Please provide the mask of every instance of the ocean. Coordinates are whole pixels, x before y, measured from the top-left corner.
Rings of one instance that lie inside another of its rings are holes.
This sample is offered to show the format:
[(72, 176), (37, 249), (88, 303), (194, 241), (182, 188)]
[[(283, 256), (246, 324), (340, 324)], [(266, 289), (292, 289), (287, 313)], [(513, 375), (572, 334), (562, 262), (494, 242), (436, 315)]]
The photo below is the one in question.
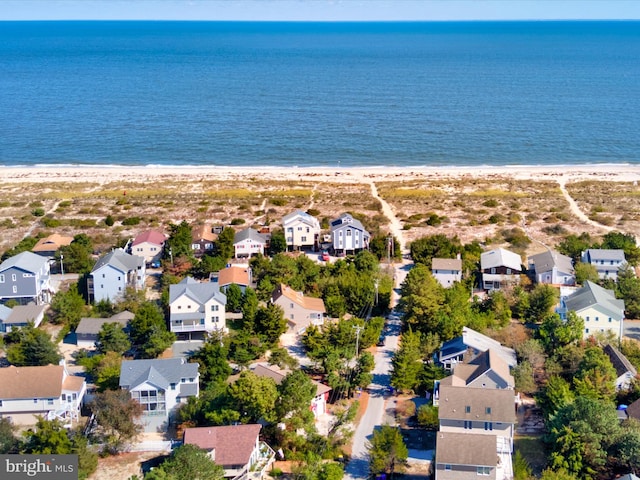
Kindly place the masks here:
[(640, 163), (640, 22), (425, 22), (353, 23), (217, 22), (0, 22), (0, 165), (83, 165), (360, 166), (569, 165), (603, 163), (612, 165)]

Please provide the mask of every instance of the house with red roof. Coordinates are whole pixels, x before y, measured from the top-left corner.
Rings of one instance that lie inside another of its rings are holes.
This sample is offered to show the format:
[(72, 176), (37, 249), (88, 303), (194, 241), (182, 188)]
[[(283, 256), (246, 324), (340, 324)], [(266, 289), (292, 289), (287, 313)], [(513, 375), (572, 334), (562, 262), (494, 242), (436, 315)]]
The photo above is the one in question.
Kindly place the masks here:
[(240, 425), (185, 428), (183, 436), (183, 444), (189, 444), (194, 445), (205, 451), (212, 461), (224, 468), (224, 478), (248, 478), (249, 471), (254, 478), (263, 478), (263, 474), (266, 473), (275, 459), (275, 452), (265, 443), (260, 441), (259, 434), (262, 427), (260, 424), (238, 424)]
[(130, 253), (137, 256), (144, 257), (146, 264), (159, 261), (161, 258), (164, 247), (167, 237), (161, 232), (153, 230), (149, 230), (136, 236), (131, 245)]

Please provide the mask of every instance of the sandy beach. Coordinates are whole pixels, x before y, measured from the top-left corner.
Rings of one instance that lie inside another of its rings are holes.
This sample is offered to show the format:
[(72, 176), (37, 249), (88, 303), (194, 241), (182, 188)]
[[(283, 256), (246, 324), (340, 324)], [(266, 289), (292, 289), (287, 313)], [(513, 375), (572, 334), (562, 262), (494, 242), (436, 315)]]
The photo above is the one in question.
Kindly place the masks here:
[(373, 181), (400, 181), (414, 179), (445, 179), (467, 177), (485, 178), (496, 177), (508, 177), (517, 180), (557, 180), (561, 183), (582, 180), (603, 180), (625, 182), (640, 181), (640, 165), (616, 164), (592, 165), (464, 167), (365, 167), (341, 168), (319, 167), (265, 167), (165, 166), (132, 167), (122, 166), (62, 166), (0, 167), (1, 182), (31, 182), (35, 183), (50, 182), (77, 182), (106, 183), (118, 181), (151, 182), (168, 180), (186, 180), (192, 178), (204, 180), (279, 180), (326, 181), (342, 183), (369, 183)]

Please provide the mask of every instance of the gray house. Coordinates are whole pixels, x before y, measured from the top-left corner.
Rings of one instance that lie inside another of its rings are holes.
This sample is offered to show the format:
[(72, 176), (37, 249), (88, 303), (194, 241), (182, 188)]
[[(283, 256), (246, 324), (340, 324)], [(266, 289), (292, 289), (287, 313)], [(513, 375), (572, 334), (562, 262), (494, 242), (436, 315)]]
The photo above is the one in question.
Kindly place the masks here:
[(437, 281), (445, 288), (452, 286), (456, 282), (460, 282), (462, 279), (462, 260), (459, 258), (454, 259), (444, 258), (432, 258), (432, 274)]
[(529, 257), (528, 262), (529, 273), (532, 273), (536, 283), (564, 286), (570, 286), (575, 285), (575, 272), (571, 258), (555, 251), (549, 250)]
[(350, 214), (345, 213), (331, 222), (330, 226), (333, 250), (337, 253), (357, 252), (364, 249), (368, 249), (371, 236), (359, 220), (353, 218)]
[(85, 317), (81, 319), (76, 329), (76, 342), (77, 346), (90, 349), (95, 347), (98, 340), (98, 334), (101, 330), (103, 325), (110, 323), (119, 323), (123, 330), (127, 328), (128, 322), (134, 318), (134, 314), (128, 311), (124, 311), (107, 318), (95, 318)]
[(178, 405), (187, 401), (188, 397), (199, 396), (199, 382), (198, 363), (188, 363), (182, 358), (174, 358), (170, 359), (134, 360), (122, 361), (119, 386), (130, 392), (132, 398), (141, 404), (143, 408), (143, 414), (140, 420), (146, 432), (165, 431), (168, 423), (172, 419)]
[(47, 259), (34, 253), (26, 251), (9, 258), (0, 264), (0, 301), (5, 301), (13, 299), (23, 304), (34, 302), (37, 304), (49, 303), (52, 293), (50, 282), (50, 266)]
[(128, 286), (137, 290), (141, 290), (145, 288), (146, 273), (145, 266), (145, 258), (127, 253), (122, 249), (115, 249), (100, 258), (94, 267), (90, 275), (88, 289), (90, 297), (96, 302), (103, 300), (115, 301), (122, 297)]
[(505, 480), (511, 477), (499, 471), (499, 458), (497, 446), (497, 439), (496, 435), (458, 433), (450, 432), (438, 432), (436, 442), (435, 467), (435, 480), (473, 480), (480, 476), (489, 480)]
[[(0, 333), (7, 333), (17, 328), (25, 327), (29, 322), (33, 323), (34, 327), (38, 327), (43, 320), (45, 311), (48, 307), (48, 305), (38, 305), (31, 303), (27, 305), (20, 305), (16, 306), (12, 309), (9, 309), (10, 313), (4, 318), (0, 318)], [(7, 307), (2, 306), (3, 309)]]
[(582, 253), (582, 262), (591, 264), (596, 267), (600, 279), (610, 278), (616, 281), (618, 271), (626, 262), (624, 251), (620, 249), (588, 249)]

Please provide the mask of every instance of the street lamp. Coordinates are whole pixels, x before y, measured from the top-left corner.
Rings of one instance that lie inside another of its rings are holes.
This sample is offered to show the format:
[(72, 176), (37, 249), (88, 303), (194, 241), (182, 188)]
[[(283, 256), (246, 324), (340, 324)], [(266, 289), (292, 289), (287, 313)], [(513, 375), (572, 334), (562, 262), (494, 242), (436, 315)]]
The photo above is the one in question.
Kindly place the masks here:
[(61, 253), (60, 257), (61, 275), (61, 279), (63, 279), (64, 275), (64, 268), (63, 261), (64, 257)]

